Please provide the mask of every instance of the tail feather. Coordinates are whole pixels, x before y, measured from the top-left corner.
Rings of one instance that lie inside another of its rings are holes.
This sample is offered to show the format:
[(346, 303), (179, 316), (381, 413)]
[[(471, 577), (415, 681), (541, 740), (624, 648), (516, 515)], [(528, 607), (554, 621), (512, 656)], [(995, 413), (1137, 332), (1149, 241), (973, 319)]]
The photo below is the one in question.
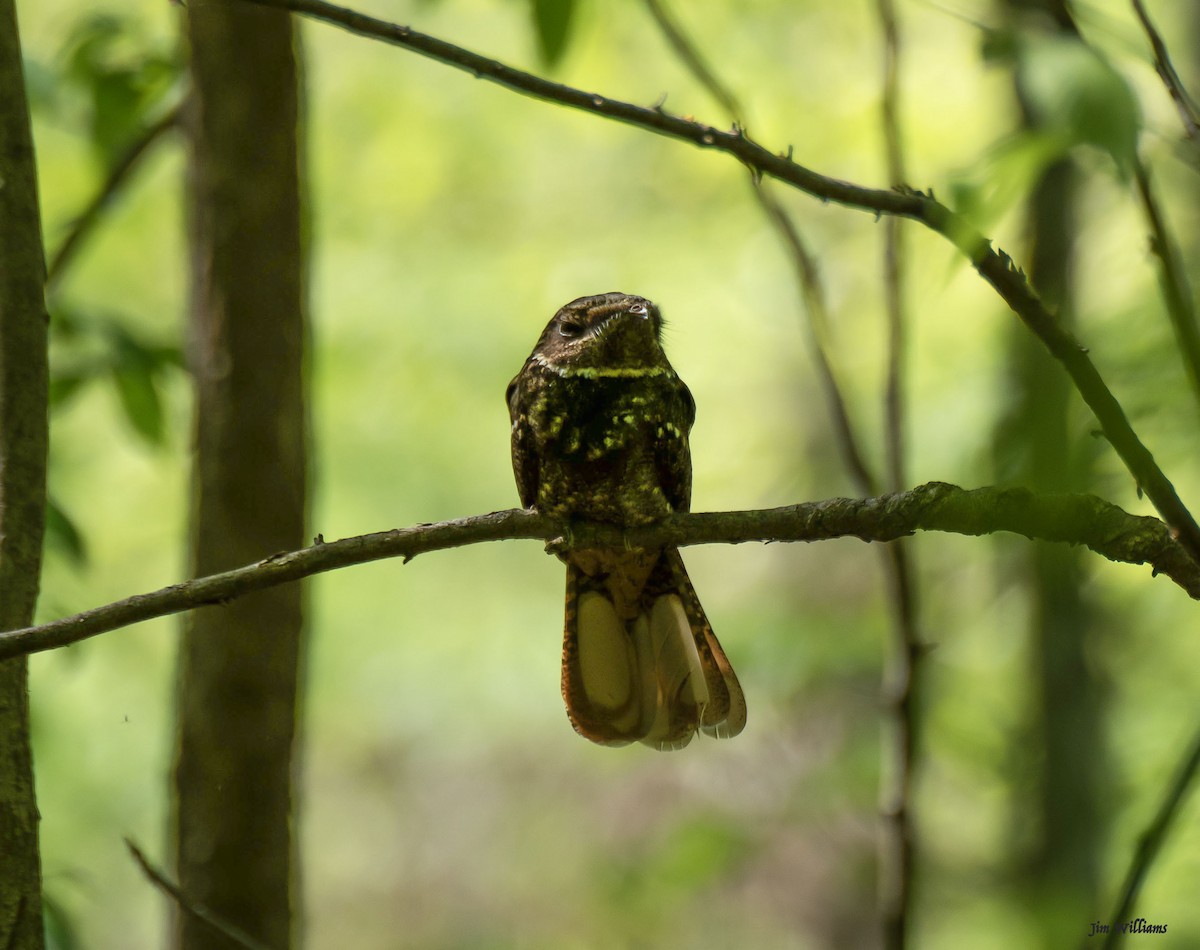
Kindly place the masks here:
[(682, 749), (699, 729), (713, 737), (728, 738), (738, 734), (746, 723), (746, 706), (739, 683), (703, 612), (676, 548), (667, 548), (660, 552), (585, 552), (568, 560), (562, 687), (569, 718), (577, 732), (595, 743), (620, 746), (637, 740), (661, 750)]
[(677, 750), (687, 746), (695, 733), (697, 724), (710, 704), (710, 694), (688, 619), (679, 596), (675, 592), (656, 596), (648, 613), (641, 614), (635, 623), (634, 637), (651, 643), (653, 666), (642, 671), (644, 679), (654, 682), (655, 717), (651, 729), (640, 741), (660, 750)]
[(703, 668), (711, 699), (702, 716), (700, 724), (704, 733), (715, 738), (733, 738), (743, 730), (747, 720), (747, 709), (743, 692), (733, 668), (712, 629), (688, 576), (678, 549), (673, 547), (664, 550), (663, 558), (674, 579), (674, 587), (679, 592), (695, 643), (696, 651)]
[(651, 728), (652, 699), (645, 694), (646, 685), (639, 673), (645, 662), (638, 655), (638, 643), (629, 637), (625, 623), (618, 617), (611, 601), (601, 593), (590, 590), (579, 592), (575, 567), (569, 564), (566, 629), (563, 651), (562, 690), (570, 720), (577, 732), (595, 743), (618, 746), (637, 741)]

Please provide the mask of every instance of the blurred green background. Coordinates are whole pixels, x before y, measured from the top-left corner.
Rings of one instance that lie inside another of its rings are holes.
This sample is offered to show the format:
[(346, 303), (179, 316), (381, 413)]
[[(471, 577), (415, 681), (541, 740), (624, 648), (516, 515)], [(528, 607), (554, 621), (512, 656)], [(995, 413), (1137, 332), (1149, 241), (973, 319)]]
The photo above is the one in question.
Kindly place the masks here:
[[(748, 695), (751, 723), (734, 743), (696, 742), (681, 754), (599, 749), (573, 735), (558, 694), (563, 568), (533, 541), (484, 545), (339, 571), (312, 580), (300, 807), (305, 937), (310, 947), (823, 947), (873, 943), (880, 746), (879, 674), (890, 628), (878, 552), (849, 539), (817, 545), (712, 546), (684, 552), (693, 580)], [(515, 506), (503, 392), (554, 309), (573, 297), (617, 289), (654, 298), (667, 316), (666, 348), (699, 405), (693, 440), (696, 511), (766, 507), (854, 492), (838, 460), (786, 257), (752, 198), (745, 170), (727, 158), (516, 95), (396, 49), (306, 23), (316, 484), (311, 532), (329, 539)], [(1003, 561), (1024, 539), (924, 536), (916, 542), (929, 653), (922, 704), (926, 730), (916, 789), (919, 883), (916, 946), (1033, 946), (1037, 928), (1019, 881), (1029, 830), (1027, 596)], [(125, 852), (128, 835), (165, 866), (176, 620), (166, 618), (33, 658), (34, 728), (47, 895), (87, 948), (160, 947), (168, 909)], [(114, 385), (86, 381), (54, 413), (51, 491), (86, 543), (86, 561), (56, 543), (47, 563), (39, 616), (48, 620), (184, 578), (190, 399), (182, 370), (158, 371), (163, 438), (140, 436)], [(879, 118), (881, 39), (873, 3), (759, 1), (678, 7), (684, 22), (746, 105), (753, 137), (819, 171), (866, 185), (886, 182)], [(1103, 898), (1091, 919), (1105, 920), (1132, 849), (1196, 724), (1196, 607), (1168, 581), (1089, 558), (1086, 591), (1100, 607), (1086, 658), (1103, 687), (1111, 746)], [(1087, 178), (1079, 267), (1078, 333), (1185, 501), (1200, 499), (1195, 414), (1159, 299), (1143, 221), (1109, 154), (1078, 149)], [(1030, 173), (999, 146), (1017, 125), (1009, 71), (982, 56), (990, 3), (904, 4), (904, 130), (912, 185), (976, 202), (982, 228), (1021, 262), (1024, 230), (1016, 206)], [(993, 432), (1007, 395), (1001, 352), (1013, 317), (944, 240), (910, 225), (911, 482), (993, 483)], [(66, 70), (86, 23), (105, 13), (120, 19), (120, 35), (99, 54), (111, 65), (177, 56), (179, 10), (167, 2), (18, 2), (30, 74), (47, 246), (54, 249), (104, 176), (90, 129), (95, 103)], [(147, 346), (186, 346), (181, 143), (175, 139), (152, 156), (53, 296), (51, 311), (109, 320)], [(780, 190), (819, 260), (833, 318), (832, 344), (858, 419), (879, 461), (884, 335), (880, 225), (871, 217)], [(583, 2), (556, 79), (610, 96), (728, 124), (663, 43), (639, 2)], [(1144, 154), (1154, 163), (1191, 262), (1197, 261), (1195, 177), (1170, 154), (1177, 121), (1125, 2), (1077, 3), (1082, 22), (1138, 95)], [(515, 0), (378, 0), (366, 10), (542, 73), (528, 3)], [(1155, 946), (1200, 945), (1200, 823), (1194, 802), (1148, 881), (1138, 914), (1171, 928)], [(1152, 513), (1113, 454), (1095, 440), (1095, 490), (1131, 511)], [(1185, 16), (1188, 4), (1155, 9), (1185, 76), (1198, 76)], [(58, 370), (87, 353), (58, 336)], [(1079, 408), (1072, 433), (1085, 442), (1095, 423)]]

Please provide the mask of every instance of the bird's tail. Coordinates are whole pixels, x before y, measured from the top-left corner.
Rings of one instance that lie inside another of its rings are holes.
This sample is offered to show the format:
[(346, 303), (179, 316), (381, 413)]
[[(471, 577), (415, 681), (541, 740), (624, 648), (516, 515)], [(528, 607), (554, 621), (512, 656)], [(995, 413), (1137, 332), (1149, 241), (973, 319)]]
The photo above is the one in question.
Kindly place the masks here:
[(699, 730), (719, 739), (736, 736), (746, 723), (746, 705), (739, 682), (705, 615), (676, 547), (655, 551), (620, 552), (609, 557), (575, 558), (568, 560), (562, 690), (570, 720), (580, 735), (603, 745), (622, 745), (638, 740), (660, 750), (682, 749)]

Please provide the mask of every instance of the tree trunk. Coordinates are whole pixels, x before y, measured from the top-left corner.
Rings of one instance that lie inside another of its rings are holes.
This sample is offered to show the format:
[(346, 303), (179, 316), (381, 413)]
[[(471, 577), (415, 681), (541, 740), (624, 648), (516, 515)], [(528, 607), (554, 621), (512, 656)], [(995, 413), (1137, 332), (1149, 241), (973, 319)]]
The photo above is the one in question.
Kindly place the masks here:
[[(1030, 620), (1032, 711), (1027, 758), (1021, 764), (1037, 777), (1029, 799), (1018, 799), (1018, 824), (1037, 831), (1017, 884), (1032, 907), (1043, 946), (1056, 947), (1074, 942), (1079, 921), (1094, 913), (1103, 840), (1099, 796), (1104, 772), (1105, 742), (1098, 687), (1085, 661), (1085, 641), (1095, 622), (1095, 613), (1084, 592), (1082, 563), (1078, 548), (1037, 542), (1014, 555), (1014, 564), (1030, 597)], [(1000, 437), (999, 451), (1011, 460), (1001, 476), (1040, 491), (1061, 492), (1085, 490), (1084, 452), (1071, 435), (1072, 390), (1064, 372), (1022, 328), (1016, 328), (1009, 347), (1009, 417)], [(1026, 208), (1031, 282), (1038, 293), (1066, 323), (1072, 319), (1078, 171), (1070, 155), (1050, 163), (1036, 183)], [(1061, 0), (1042, 0), (1038, 5), (1049, 17), (1038, 28), (1074, 33), (1073, 23)], [(1034, 128), (1018, 70), (1016, 91), (1027, 128)], [(1013, 11), (1031, 5), (1010, 0)]]
[[(44, 303), (44, 265), (33, 145), (24, 84), (15, 9), (12, 0), (0, 0), (0, 629), (18, 628), (31, 623), (38, 592), (45, 513), (48, 428), (47, 316)], [(38, 842), (38, 816), (32, 769), (26, 658), (0, 662), (0, 947), (15, 950), (33, 950), (44, 946)]]
[[(210, 0), (186, 8), (192, 84), (189, 186), (191, 257), (191, 358), (196, 384), (195, 451), (191, 537), (193, 574), (206, 575), (304, 545), (307, 435), (302, 358), (306, 334), (298, 140), (298, 71), (292, 24), (287, 13)], [(302, 638), (302, 591), (292, 584), (192, 613), (181, 646), (175, 790), (178, 875), (188, 898), (274, 948), (291, 945), (295, 893), (292, 779)], [(190, 950), (235, 946), (199, 919), (177, 915), (177, 945)]]
[[(1096, 904), (1100, 858), (1106, 838), (1101, 829), (1099, 795), (1105, 773), (1105, 742), (1098, 686), (1085, 661), (1085, 642), (1095, 625), (1095, 611), (1084, 592), (1081, 556), (1078, 548), (1037, 542), (1024, 554), (1026, 578), (1033, 601), (1032, 622), (1033, 643), (1032, 670), (1037, 722), (1034, 743), (1041, 766), (1036, 811), (1040, 833), (1026, 880), (1040, 905), (1045, 947), (1072, 942), (1079, 919), (1086, 919)], [(1040, 491), (1079, 491), (1083, 489), (1079, 446), (1071, 441), (1069, 429), (1070, 390), (1065, 375), (1044, 356), (1020, 345), (1013, 348), (1025, 365), (1019, 399), (1030, 451), (1026, 483)], [(1077, 173), (1071, 160), (1061, 160), (1045, 171), (1031, 201), (1030, 218), (1034, 242), (1030, 273), (1036, 289), (1063, 314), (1069, 314), (1072, 296), (1069, 284), (1074, 248), (1071, 240)]]

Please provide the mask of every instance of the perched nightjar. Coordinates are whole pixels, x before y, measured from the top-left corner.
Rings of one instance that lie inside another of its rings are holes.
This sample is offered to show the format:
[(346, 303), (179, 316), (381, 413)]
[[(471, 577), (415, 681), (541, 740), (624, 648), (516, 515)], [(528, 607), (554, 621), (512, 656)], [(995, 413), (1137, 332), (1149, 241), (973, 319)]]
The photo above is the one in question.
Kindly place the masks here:
[[(662, 317), (654, 303), (622, 292), (577, 298), (557, 311), (507, 391), (514, 471), (522, 504), (564, 521), (602, 522), (624, 527), (646, 526), (690, 508), (691, 462), (688, 436), (696, 414), (692, 395), (671, 366), (661, 346)], [(567, 549), (566, 613), (561, 686), (570, 722), (581, 735), (598, 744), (622, 745), (638, 740), (662, 751), (684, 748), (698, 730), (717, 738), (735, 737), (746, 724), (746, 705), (738, 680), (708, 622), (676, 548)]]

